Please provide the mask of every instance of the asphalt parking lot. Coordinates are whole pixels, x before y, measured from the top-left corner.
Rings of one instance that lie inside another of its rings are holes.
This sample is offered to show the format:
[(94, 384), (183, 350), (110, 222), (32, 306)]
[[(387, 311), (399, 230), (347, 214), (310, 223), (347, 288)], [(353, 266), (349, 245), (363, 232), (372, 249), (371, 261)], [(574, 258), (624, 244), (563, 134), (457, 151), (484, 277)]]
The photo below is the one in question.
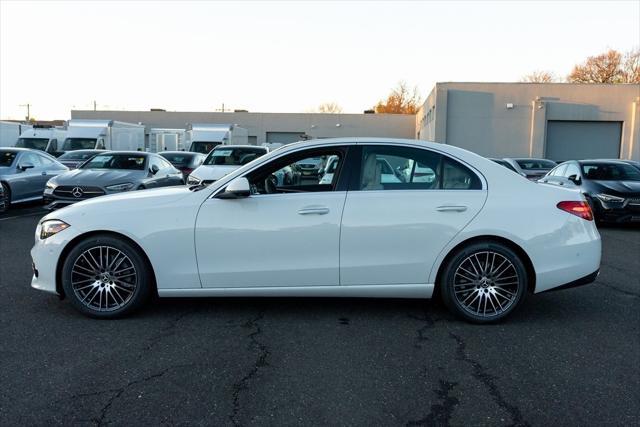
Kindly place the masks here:
[(640, 229), (602, 228), (603, 254), (601, 274), (596, 283), (583, 287), (533, 296), (504, 324), (477, 327), (452, 318), (440, 303), (413, 300), (319, 299), (182, 299), (158, 300), (135, 316), (115, 321), (95, 321), (79, 315), (68, 302), (30, 289), (30, 254), (35, 224), (44, 213), (38, 204), (10, 211), (0, 221), (0, 425), (114, 425), (140, 424), (253, 425), (638, 425), (640, 421)]

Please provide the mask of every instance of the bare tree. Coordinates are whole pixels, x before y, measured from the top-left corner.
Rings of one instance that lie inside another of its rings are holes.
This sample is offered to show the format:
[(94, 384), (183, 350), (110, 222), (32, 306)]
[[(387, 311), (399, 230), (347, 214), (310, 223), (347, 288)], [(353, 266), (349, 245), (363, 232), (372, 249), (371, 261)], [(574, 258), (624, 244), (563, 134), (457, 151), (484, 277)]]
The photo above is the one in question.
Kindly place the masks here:
[(576, 83), (640, 83), (640, 50), (636, 49), (623, 54), (615, 50), (611, 49), (608, 51), (599, 55), (588, 57), (584, 63), (576, 65), (571, 73), (567, 78), (569, 82)]
[(526, 75), (522, 77), (521, 82), (540, 83), (548, 83), (557, 82), (558, 79), (552, 72), (548, 71), (538, 70)]
[(320, 104), (317, 110), (320, 113), (331, 113), (335, 114), (338, 113), (342, 113), (343, 109), (340, 105), (334, 102), (326, 102), (321, 104)]
[(382, 100), (377, 103), (375, 107), (375, 112), (378, 113), (401, 114), (415, 114), (419, 108), (422, 102), (417, 86), (410, 90), (405, 81), (400, 81), (396, 87), (392, 91), (389, 95), (386, 100)]
[(626, 83), (640, 83), (640, 48), (637, 48), (628, 52), (624, 55), (622, 67), (623, 67), (623, 81)]

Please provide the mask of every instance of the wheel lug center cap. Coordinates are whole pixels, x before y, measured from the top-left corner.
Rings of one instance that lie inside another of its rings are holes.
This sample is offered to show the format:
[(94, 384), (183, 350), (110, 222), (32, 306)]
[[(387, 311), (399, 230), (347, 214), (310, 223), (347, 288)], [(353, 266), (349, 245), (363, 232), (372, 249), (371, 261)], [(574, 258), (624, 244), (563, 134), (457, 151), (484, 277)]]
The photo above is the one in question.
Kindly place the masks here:
[(107, 273), (103, 273), (101, 277), (101, 281), (106, 284), (108, 284), (111, 280), (110, 275)]

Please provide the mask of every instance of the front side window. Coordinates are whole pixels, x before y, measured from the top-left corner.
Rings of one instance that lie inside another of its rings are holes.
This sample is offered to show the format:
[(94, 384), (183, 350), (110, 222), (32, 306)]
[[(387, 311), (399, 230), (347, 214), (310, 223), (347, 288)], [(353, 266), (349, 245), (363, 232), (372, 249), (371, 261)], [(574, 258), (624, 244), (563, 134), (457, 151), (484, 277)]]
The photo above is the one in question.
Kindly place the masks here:
[(218, 165), (239, 166), (244, 165), (257, 158), (267, 153), (266, 150), (262, 148), (255, 147), (227, 148), (223, 146), (218, 146), (208, 154), (202, 165), (210, 165), (208, 166)]
[(552, 176), (564, 176), (564, 171), (566, 170), (567, 166), (566, 164), (562, 164), (551, 171), (550, 174)]
[(465, 190), (482, 188), (481, 182), (477, 175), (458, 161), (432, 151), (421, 149), (405, 147), (377, 146), (364, 146), (362, 152), (362, 156), (359, 189), (364, 191), (379, 190), (404, 190), (408, 189), (425, 190), (431, 189), (436, 190), (458, 189)]
[(570, 176), (580, 177), (580, 172), (578, 167), (574, 164), (569, 164), (563, 174), (566, 177), (572, 177)]
[(291, 154), (274, 160), (255, 171), (251, 172), (247, 177), (250, 183), (254, 194), (295, 193), (308, 192), (331, 191), (335, 190), (345, 158), (344, 151), (340, 149), (333, 148), (329, 149), (315, 149)]
[(41, 166), (40, 157), (34, 153), (24, 153), (20, 159), (20, 163), (23, 164), (29, 163), (33, 165), (36, 169), (37, 168)]

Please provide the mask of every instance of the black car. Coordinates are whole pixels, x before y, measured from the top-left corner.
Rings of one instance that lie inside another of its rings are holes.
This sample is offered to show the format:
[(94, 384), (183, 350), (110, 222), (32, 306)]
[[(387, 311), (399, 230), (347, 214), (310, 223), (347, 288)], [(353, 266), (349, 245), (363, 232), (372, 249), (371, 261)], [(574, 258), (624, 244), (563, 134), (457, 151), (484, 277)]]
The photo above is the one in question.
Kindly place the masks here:
[(83, 163), (97, 154), (105, 152), (105, 150), (87, 149), (79, 150), (68, 151), (59, 156), (58, 159), (60, 162), (71, 169), (76, 169)]
[(540, 181), (548, 183), (563, 185), (569, 181), (580, 188), (592, 208), (596, 220), (600, 222), (631, 223), (640, 224), (640, 170), (625, 161), (617, 160), (584, 160), (580, 161), (567, 161), (554, 168)]
[(186, 182), (188, 175), (195, 169), (202, 164), (206, 156), (205, 154), (195, 152), (175, 151), (164, 151), (159, 153), (157, 153), (170, 162), (173, 166), (181, 171)]

